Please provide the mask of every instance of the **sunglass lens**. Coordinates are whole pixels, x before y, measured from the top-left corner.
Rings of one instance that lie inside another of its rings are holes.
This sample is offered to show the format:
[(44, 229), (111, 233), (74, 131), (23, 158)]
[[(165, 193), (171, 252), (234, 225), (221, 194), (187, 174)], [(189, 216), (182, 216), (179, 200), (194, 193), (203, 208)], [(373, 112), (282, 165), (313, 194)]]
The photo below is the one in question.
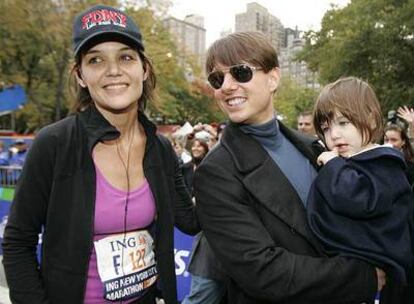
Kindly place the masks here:
[(211, 86), (215, 89), (219, 89), (222, 85), (224, 81), (224, 76), (223, 72), (219, 71), (215, 71), (208, 76), (208, 80)]
[(231, 74), (235, 80), (241, 83), (245, 83), (250, 81), (252, 79), (253, 73), (252, 69), (249, 66), (245, 65), (239, 65), (231, 68), (230, 71)]

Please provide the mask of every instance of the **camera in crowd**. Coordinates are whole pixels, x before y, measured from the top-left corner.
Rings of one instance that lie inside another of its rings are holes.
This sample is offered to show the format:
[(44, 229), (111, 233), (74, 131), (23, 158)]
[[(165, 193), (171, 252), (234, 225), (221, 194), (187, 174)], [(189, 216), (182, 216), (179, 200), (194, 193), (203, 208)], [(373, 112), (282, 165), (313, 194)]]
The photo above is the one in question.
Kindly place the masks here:
[(387, 114), (387, 125), (395, 124), (398, 125), (404, 129), (408, 128), (407, 127), (407, 123), (397, 115), (397, 111), (393, 110), (389, 110)]
[(394, 110), (390, 110), (389, 112), (388, 110), (387, 119), (387, 123), (396, 124), (398, 119), (397, 112)]

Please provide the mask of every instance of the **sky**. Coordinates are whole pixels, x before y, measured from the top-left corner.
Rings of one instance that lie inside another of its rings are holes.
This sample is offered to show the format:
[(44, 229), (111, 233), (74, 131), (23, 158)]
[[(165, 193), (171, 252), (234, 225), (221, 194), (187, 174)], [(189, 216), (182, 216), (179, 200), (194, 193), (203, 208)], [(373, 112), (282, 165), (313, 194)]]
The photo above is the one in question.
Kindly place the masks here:
[(246, 4), (252, 2), (256, 2), (268, 9), (269, 13), (279, 18), (284, 27), (289, 27), (294, 29), (297, 25), (299, 30), (319, 30), (321, 21), (324, 14), (330, 7), (331, 2), (341, 7), (346, 6), (351, 0), (258, 0), (254, 1), (250, 0), (173, 0), (173, 5), (169, 11), (171, 15), (179, 19), (184, 19), (185, 15), (194, 14), (202, 15), (204, 18), (204, 26), (206, 30), (206, 46), (208, 46), (215, 40), (219, 38), (222, 31), (230, 29), (234, 31), (235, 17), (236, 14), (246, 12)]

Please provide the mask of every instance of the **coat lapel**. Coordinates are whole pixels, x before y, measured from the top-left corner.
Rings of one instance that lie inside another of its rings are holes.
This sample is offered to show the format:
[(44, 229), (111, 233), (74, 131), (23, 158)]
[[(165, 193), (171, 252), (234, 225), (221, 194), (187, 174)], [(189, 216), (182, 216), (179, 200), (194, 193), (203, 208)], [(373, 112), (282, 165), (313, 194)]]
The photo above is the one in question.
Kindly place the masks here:
[[(306, 218), (306, 211), (296, 191), (280, 169), (260, 144), (251, 137), (245, 134), (235, 125), (229, 125), (223, 134), (222, 143), (232, 155), (236, 166), (243, 176), (243, 182), (247, 190), (266, 208), (289, 226), (309, 240), (314, 244), (317, 243), (314, 237), (309, 230)], [(281, 129), (284, 134), (306, 157), (310, 159), (311, 163), (316, 165), (316, 154), (299, 138), (295, 138), (295, 134), (290, 131), (281, 125)], [(307, 139), (311, 145), (312, 140)], [(286, 135), (286, 131), (291, 133)]]

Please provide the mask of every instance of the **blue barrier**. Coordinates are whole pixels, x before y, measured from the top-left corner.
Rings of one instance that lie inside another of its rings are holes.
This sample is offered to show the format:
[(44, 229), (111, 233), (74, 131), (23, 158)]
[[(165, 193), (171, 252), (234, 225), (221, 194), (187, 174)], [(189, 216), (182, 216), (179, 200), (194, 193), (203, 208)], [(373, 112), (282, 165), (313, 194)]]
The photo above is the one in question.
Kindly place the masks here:
[(187, 271), (192, 247), (193, 237), (188, 235), (181, 232), (175, 228), (174, 235), (174, 248), (176, 270), (177, 284), (177, 296), (179, 301), (182, 301), (184, 297), (188, 294), (190, 290), (191, 276)]

